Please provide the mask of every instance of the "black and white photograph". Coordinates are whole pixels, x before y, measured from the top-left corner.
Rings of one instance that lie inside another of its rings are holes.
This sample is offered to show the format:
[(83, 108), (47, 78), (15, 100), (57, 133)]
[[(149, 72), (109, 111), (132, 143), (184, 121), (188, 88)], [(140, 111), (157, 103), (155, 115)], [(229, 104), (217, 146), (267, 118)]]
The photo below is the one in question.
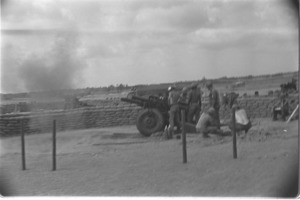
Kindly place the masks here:
[(0, 194), (5, 197), (152, 197), (156, 198), (179, 197), (215, 197), (294, 198), (298, 196), (299, 186), (299, 30), (299, 0), (1, 0), (1, 44), (0, 155)]

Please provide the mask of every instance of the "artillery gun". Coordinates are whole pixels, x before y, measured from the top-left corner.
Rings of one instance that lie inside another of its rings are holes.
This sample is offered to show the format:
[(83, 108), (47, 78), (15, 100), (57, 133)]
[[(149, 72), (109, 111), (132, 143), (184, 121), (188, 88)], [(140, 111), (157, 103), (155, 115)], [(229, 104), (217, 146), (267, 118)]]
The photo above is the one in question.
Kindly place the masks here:
[[(122, 101), (135, 104), (143, 108), (139, 113), (137, 117), (136, 126), (140, 133), (145, 136), (149, 136), (154, 133), (160, 131), (164, 131), (165, 127), (169, 125), (169, 112), (170, 108), (167, 98), (151, 95), (148, 97), (139, 96), (136, 94), (130, 94), (125, 98), (121, 98), (121, 102)], [(188, 105), (182, 102), (178, 102), (179, 106), (179, 110), (180, 109), (188, 110)], [(175, 125), (179, 130), (181, 126), (181, 118), (180, 121), (175, 120)]]
[(152, 95), (151, 94), (148, 98), (146, 97), (139, 96), (134, 94), (135, 95), (131, 95), (126, 98), (121, 98), (121, 102), (122, 101), (135, 104), (143, 108), (140, 112), (137, 117), (136, 126), (140, 133), (145, 136), (149, 136), (153, 133), (164, 130), (164, 129), (169, 123), (169, 115), (168, 117), (169, 106), (166, 99)]

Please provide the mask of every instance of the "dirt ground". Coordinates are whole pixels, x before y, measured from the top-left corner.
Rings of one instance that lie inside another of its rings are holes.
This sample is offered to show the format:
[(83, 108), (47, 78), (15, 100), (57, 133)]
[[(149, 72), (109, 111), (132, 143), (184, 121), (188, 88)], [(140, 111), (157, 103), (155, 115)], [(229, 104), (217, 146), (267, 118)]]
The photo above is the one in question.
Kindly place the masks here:
[(22, 171), (20, 137), (16, 137), (1, 139), (1, 185), (6, 191), (5, 195), (21, 196), (161, 196), (234, 197), (281, 197), (290, 194), (292, 189), (297, 188), (299, 155), (298, 146), (298, 121), (293, 121), (288, 124), (280, 121), (274, 122), (268, 119), (256, 119), (252, 128), (245, 137), (241, 136), (237, 137), (238, 159), (233, 159), (232, 136), (223, 137), (213, 136), (207, 140), (196, 134), (187, 134), (187, 163), (182, 163), (182, 139), (165, 140), (159, 133), (148, 138), (142, 137), (134, 126), (67, 131), (57, 133), (57, 170), (52, 172), (52, 133), (26, 136), (26, 170)]

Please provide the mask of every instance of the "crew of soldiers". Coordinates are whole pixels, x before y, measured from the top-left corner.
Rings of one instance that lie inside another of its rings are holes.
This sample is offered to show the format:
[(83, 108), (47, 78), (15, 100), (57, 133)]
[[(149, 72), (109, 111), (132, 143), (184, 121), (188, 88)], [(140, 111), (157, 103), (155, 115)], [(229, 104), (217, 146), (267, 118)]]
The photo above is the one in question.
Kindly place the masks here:
[(175, 86), (170, 86), (168, 89), (169, 94), (168, 97), (168, 103), (170, 107), (169, 114), (169, 129), (168, 127), (169, 138), (172, 138), (174, 131), (175, 125), (179, 131), (180, 127), (180, 108), (182, 108), (186, 110), (186, 116), (187, 122), (192, 123), (194, 124), (198, 122), (200, 115), (202, 100), (201, 102), (202, 93), (201, 89), (198, 88), (198, 84), (197, 83), (193, 83), (188, 87), (184, 87), (181, 91)]
[[(186, 117), (188, 120), (191, 115), (191, 119), (195, 114), (199, 116), (200, 110), (200, 106), (196, 107), (197, 111), (193, 106), (191, 107), (190, 105), (194, 104), (196, 100), (194, 99), (198, 97), (198, 96), (195, 95), (195, 88), (197, 88), (197, 84), (193, 84), (191, 88), (191, 92), (189, 87), (184, 87), (181, 91), (175, 86), (170, 86), (168, 89), (169, 93), (168, 98), (168, 103), (170, 107), (169, 114), (169, 130), (168, 128), (169, 137), (171, 139), (174, 133), (174, 128), (176, 125), (178, 132), (179, 130), (181, 125), (180, 124), (180, 108), (184, 109), (188, 112), (186, 112)], [(201, 96), (199, 96), (198, 100), (198, 105), (200, 104), (201, 106)]]
[[(190, 87), (185, 87), (181, 90), (174, 86), (169, 87), (168, 103), (170, 107), (169, 114), (169, 134), (171, 139), (175, 131), (174, 130), (175, 125), (179, 131), (181, 125), (177, 123), (180, 121), (180, 107), (185, 106), (187, 120), (186, 125), (186, 129), (203, 134), (203, 138), (208, 138), (209, 134), (213, 134), (224, 135), (224, 133), (221, 129), (219, 113), (220, 107), (220, 103), (219, 94), (218, 90), (214, 88), (212, 82), (207, 82), (206, 87), (209, 92), (208, 96), (209, 104), (209, 108), (200, 115), (201, 108), (202, 102), (202, 92), (197, 83), (193, 83)], [(232, 101), (236, 110), (236, 123), (238, 131), (245, 130), (246, 133), (251, 127), (251, 123), (244, 109), (243, 109), (236, 105), (236, 101)], [(227, 124), (231, 130), (232, 128), (232, 122), (228, 122)]]
[[(209, 134), (216, 134), (223, 135), (224, 133), (221, 128), (219, 111), (220, 113), (220, 98), (218, 90), (214, 87), (212, 82), (208, 81), (205, 85), (208, 91), (208, 100), (209, 108), (201, 113), (201, 117), (200, 115), (202, 103), (202, 92), (197, 83), (192, 83), (191, 85), (180, 90), (175, 86), (169, 87), (168, 102), (170, 107), (169, 114), (169, 129), (172, 138), (174, 131), (174, 127), (177, 127), (177, 131), (181, 128), (180, 119), (180, 110), (185, 108), (186, 114), (186, 130), (191, 130), (191, 132), (195, 132), (202, 133), (204, 138), (209, 137)], [(236, 120), (235, 124), (235, 128), (237, 132), (245, 131), (246, 134), (252, 126), (251, 122), (248, 117), (246, 111), (237, 104), (238, 94), (232, 92), (224, 95), (223, 102), (225, 97), (226, 104), (230, 109), (235, 107), (235, 116)], [(289, 109), (288, 96), (287, 92), (281, 92), (278, 105), (273, 108), (273, 120), (277, 120), (277, 116), (281, 115), (282, 120), (286, 121), (286, 118), (289, 114)], [(222, 126), (228, 126), (229, 129), (233, 130), (233, 123), (230, 118), (227, 122), (223, 121)]]

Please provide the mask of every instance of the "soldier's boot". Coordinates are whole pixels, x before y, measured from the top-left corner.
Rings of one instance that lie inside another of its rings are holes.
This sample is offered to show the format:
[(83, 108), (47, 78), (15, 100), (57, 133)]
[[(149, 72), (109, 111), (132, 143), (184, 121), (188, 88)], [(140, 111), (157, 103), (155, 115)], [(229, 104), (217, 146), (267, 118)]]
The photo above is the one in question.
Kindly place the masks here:
[(286, 117), (287, 115), (285, 110), (282, 110), (281, 115), (283, 121), (286, 121)]
[(276, 121), (277, 119), (277, 114), (275, 110), (273, 113), (273, 121)]
[(168, 139), (168, 127), (169, 126), (165, 127), (163, 134), (164, 139)]
[(173, 137), (173, 132), (174, 132), (173, 128), (169, 126), (168, 129), (168, 139), (172, 139)]

